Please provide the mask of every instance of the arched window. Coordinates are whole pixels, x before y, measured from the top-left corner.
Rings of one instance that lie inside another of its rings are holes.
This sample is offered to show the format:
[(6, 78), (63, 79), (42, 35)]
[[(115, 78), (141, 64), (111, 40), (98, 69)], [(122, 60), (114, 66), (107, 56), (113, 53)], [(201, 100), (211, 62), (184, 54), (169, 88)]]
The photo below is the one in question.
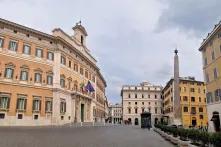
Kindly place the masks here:
[(12, 79), (13, 79), (14, 70), (15, 66), (14, 64), (10, 62), (11, 63), (6, 64), (5, 67), (5, 78)]
[(24, 81), (28, 81), (28, 79), (29, 67), (26, 65), (24, 65), (20, 67), (21, 69), (20, 76), (20, 80)]
[(60, 77), (60, 84), (61, 88), (65, 88), (65, 77), (66, 76), (62, 75)]
[(35, 82), (37, 83), (41, 83), (42, 81), (42, 70), (39, 68), (35, 70)]

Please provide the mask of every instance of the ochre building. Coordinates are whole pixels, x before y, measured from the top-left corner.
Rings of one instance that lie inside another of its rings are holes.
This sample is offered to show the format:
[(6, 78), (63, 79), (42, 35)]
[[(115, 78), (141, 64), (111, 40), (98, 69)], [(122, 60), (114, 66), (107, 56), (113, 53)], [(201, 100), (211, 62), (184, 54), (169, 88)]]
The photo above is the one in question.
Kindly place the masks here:
[(80, 22), (73, 27), (73, 34), (71, 35), (66, 34), (62, 29), (57, 28), (52, 31), (52, 35), (41, 32), (12, 22), (0, 18), (0, 125), (21, 125), (25, 126), (42, 125), (60, 125), (68, 123), (89, 122), (103, 122), (105, 117), (105, 105), (106, 101), (105, 92), (106, 83), (97, 65), (97, 61), (91, 56), (90, 51), (86, 45), (87, 32)]
[(211, 33), (208, 33), (207, 37), (204, 39), (199, 49), (202, 53), (203, 65), (204, 78), (206, 83), (207, 93), (206, 91), (207, 99), (208, 118), (209, 120), (209, 131), (214, 132), (216, 132), (221, 131), (220, 125), (221, 125), (220, 121), (221, 115), (221, 22), (220, 20), (219, 24), (215, 25), (214, 28)]
[[(205, 91), (206, 87), (205, 88), (205, 83), (200, 81), (196, 81), (194, 77), (189, 77), (181, 78), (180, 76), (179, 81), (179, 90), (180, 100), (179, 105), (178, 103), (180, 109), (181, 123), (184, 127), (194, 126), (195, 127), (203, 126), (207, 126), (208, 120), (207, 116), (206, 99)], [(174, 112), (175, 114), (174, 107), (174, 79), (170, 79), (162, 91), (163, 103), (164, 120), (169, 124), (174, 124)]]

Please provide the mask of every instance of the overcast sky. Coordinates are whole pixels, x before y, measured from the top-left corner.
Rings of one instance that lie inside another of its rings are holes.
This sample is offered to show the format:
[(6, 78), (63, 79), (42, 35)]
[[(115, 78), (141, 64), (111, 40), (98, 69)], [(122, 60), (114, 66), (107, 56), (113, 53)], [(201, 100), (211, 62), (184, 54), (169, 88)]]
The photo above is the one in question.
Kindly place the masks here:
[(106, 90), (107, 96), (112, 103), (121, 102), (120, 91), (123, 84), (138, 84), (144, 81), (148, 81), (154, 84), (159, 84), (164, 86), (168, 80), (173, 76), (173, 50), (177, 47), (179, 51), (180, 63), (180, 76), (194, 76), (199, 80), (203, 80), (202, 63), (201, 54), (198, 50), (203, 38), (211, 31), (215, 24), (219, 22), (221, 15), (220, 10), (221, 0), (0, 0), (0, 17), (42, 31), (46, 32), (51, 34), (52, 28), (60, 27), (69, 34), (73, 34), (72, 28), (77, 21), (81, 20), (88, 33), (87, 41), (87, 45), (93, 55), (98, 60), (98, 64), (107, 82), (108, 86)]

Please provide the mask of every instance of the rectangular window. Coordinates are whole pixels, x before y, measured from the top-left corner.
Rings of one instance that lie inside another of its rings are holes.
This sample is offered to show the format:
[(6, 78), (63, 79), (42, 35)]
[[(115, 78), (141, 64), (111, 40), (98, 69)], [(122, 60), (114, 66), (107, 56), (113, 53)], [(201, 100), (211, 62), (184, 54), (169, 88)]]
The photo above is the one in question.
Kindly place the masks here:
[(196, 114), (196, 107), (191, 107), (191, 114)]
[(47, 75), (47, 83), (48, 85), (52, 85), (53, 83), (53, 76), (51, 75)]
[(65, 81), (62, 77), (60, 80), (60, 86), (63, 88), (65, 88)]
[(0, 38), (0, 48), (3, 48), (4, 43), (4, 39), (2, 38)]
[(190, 88), (191, 93), (192, 92), (195, 92), (195, 89), (194, 88)]
[(213, 102), (213, 100), (212, 93), (210, 92), (209, 91), (206, 95), (207, 101), (206, 99), (207, 103), (209, 103)]
[(201, 97), (199, 97), (199, 102), (201, 102)]
[(128, 114), (131, 114), (131, 110), (132, 109), (128, 108)]
[(4, 110), (9, 109), (10, 103), (10, 95), (8, 94), (0, 94), (0, 110)]
[(61, 100), (60, 105), (60, 113), (65, 113), (66, 111), (66, 101), (65, 100)]
[(52, 100), (46, 100), (45, 105), (45, 112), (52, 112)]
[(195, 97), (191, 97), (191, 102), (195, 102)]
[(157, 114), (157, 108), (155, 108), (155, 114)]
[(29, 80), (28, 79), (28, 72), (26, 71), (21, 71), (20, 78), (20, 80), (25, 81)]
[(71, 61), (69, 61), (69, 68), (71, 68), (71, 65), (72, 67)]
[(183, 101), (188, 101), (188, 97), (186, 96), (184, 96), (183, 99)]
[(136, 107), (135, 109), (135, 113), (137, 114), (138, 113), (138, 109)]
[(207, 62), (207, 58), (205, 58), (204, 61), (204, 65), (205, 67), (208, 63)]
[(26, 110), (27, 98), (25, 95), (18, 95), (17, 104), (17, 110), (22, 111)]
[(76, 64), (74, 64), (74, 71), (78, 72), (78, 65)]
[(61, 64), (66, 65), (66, 58), (63, 56), (61, 56)]
[(84, 74), (83, 69), (81, 66), (80, 70), (80, 74), (83, 75)]
[(23, 54), (25, 54), (30, 55), (31, 53), (31, 47), (28, 45), (24, 45), (23, 48)]
[(219, 101), (221, 98), (221, 89), (216, 89), (215, 92), (215, 101)]
[(217, 79), (218, 77), (218, 73), (216, 68), (215, 67), (213, 71), (214, 75), (214, 79)]
[(41, 102), (40, 98), (42, 97), (34, 97), (33, 102), (33, 107), (32, 107), (34, 112), (39, 112), (41, 109)]
[(36, 54), (35, 52), (36, 57), (42, 58), (43, 56), (43, 50), (39, 48), (36, 48)]
[(212, 53), (212, 60), (215, 60), (215, 54), (213, 50)]
[(41, 83), (42, 81), (42, 75), (39, 73), (35, 73), (35, 82), (37, 83)]
[(12, 79), (13, 77), (14, 69), (12, 68), (6, 68), (5, 71), (5, 78)]
[(5, 118), (5, 114), (4, 113), (0, 113), (0, 119), (4, 119)]
[(210, 82), (209, 74), (206, 73), (206, 81), (207, 83)]
[(188, 112), (188, 107), (183, 107), (183, 111), (186, 112)]
[(203, 119), (203, 115), (200, 115), (200, 119)]
[(199, 112), (203, 112), (203, 108), (201, 106), (199, 109)]
[(17, 42), (14, 41), (10, 41), (9, 44), (9, 50), (13, 51), (17, 51)]
[(47, 59), (53, 61), (54, 59), (54, 53), (49, 51), (48, 53), (47, 51)]

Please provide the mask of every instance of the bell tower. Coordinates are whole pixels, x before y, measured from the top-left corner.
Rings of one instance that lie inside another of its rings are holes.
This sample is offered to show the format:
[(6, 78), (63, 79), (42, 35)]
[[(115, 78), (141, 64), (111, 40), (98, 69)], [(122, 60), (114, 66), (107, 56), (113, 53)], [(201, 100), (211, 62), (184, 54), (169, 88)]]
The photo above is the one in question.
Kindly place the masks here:
[(86, 38), (88, 34), (87, 34), (86, 30), (82, 25), (80, 20), (77, 24), (76, 22), (76, 24), (72, 29), (74, 30), (74, 34), (73, 38), (77, 40), (77, 42), (81, 44), (82, 46), (86, 46)]

